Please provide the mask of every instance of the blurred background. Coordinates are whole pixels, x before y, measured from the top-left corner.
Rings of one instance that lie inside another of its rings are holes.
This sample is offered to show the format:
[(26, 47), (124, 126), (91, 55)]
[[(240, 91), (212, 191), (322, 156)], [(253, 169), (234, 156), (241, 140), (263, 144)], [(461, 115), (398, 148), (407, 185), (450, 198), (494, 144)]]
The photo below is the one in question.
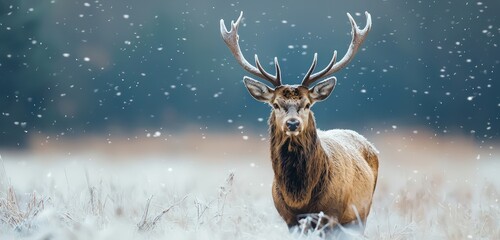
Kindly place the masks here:
[[(315, 51), (319, 54), (318, 68), (324, 68), (335, 49), (343, 57), (351, 39), (349, 22), (345, 12), (350, 12), (361, 27), (367, 23), (363, 11), (370, 11), (374, 25), (361, 50), (347, 68), (337, 73), (338, 84), (330, 99), (314, 106), (318, 125), (321, 129), (348, 128), (370, 135), (397, 133), (407, 137), (425, 133), (429, 136), (462, 136), (482, 146), (492, 146), (499, 136), (500, 98), (499, 1), (402, 1), (396, 0), (330, 1), (235, 1), (193, 0), (183, 1), (77, 0), (0, 0), (0, 148), (9, 149), (44, 148), (70, 142), (76, 139), (96, 139), (95, 146), (110, 145), (120, 141), (132, 143), (156, 138), (159, 148), (185, 145), (194, 139), (218, 142), (222, 139), (266, 140), (269, 107), (252, 99), (242, 83), (242, 77), (249, 74), (241, 69), (220, 37), (219, 20), (224, 19), (227, 25), (244, 11), (244, 19), (239, 31), (241, 48), (248, 60), (257, 54), (268, 70), (273, 73), (272, 58), (278, 56), (285, 84), (298, 84), (310, 65)], [(225, 141), (241, 147), (241, 142)]]

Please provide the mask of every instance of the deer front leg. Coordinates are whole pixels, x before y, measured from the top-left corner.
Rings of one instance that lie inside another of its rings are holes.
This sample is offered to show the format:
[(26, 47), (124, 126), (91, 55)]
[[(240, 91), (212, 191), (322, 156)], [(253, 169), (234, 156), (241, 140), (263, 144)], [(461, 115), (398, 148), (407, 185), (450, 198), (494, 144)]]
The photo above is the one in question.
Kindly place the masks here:
[(282, 195), (277, 188), (275, 182), (273, 182), (272, 193), (274, 204), (279, 214), (284, 220), (286, 222), (289, 229), (298, 225), (299, 224), (298, 222), (295, 214), (289, 210), (284, 201)]

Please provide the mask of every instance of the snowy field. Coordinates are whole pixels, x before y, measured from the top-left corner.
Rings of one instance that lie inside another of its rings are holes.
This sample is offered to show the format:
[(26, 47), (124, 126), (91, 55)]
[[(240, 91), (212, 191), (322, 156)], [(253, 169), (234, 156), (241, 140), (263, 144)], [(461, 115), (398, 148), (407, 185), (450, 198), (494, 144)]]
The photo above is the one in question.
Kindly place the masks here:
[[(190, 143), (198, 146), (189, 151), (183, 148), (174, 154), (159, 152), (146, 154), (123, 145), (112, 152), (72, 152), (67, 145), (64, 152), (35, 150), (19, 153), (1, 151), (0, 172), (0, 239), (232, 239), (290, 239), (290, 233), (273, 206), (271, 195), (272, 170), (267, 155), (267, 141), (245, 139), (244, 140), (217, 140), (216, 144)], [(500, 209), (499, 204), (500, 186), (498, 146), (480, 146), (462, 139), (439, 139), (416, 133), (411, 138), (398, 135), (370, 137), (381, 152), (379, 180), (365, 235), (366, 239), (500, 239)], [(314, 233), (306, 236), (299, 232), (292, 236), (296, 239), (318, 239)], [(239, 155), (239, 149), (231, 149), (231, 144), (248, 149)], [(226, 147), (227, 152), (217, 150)]]

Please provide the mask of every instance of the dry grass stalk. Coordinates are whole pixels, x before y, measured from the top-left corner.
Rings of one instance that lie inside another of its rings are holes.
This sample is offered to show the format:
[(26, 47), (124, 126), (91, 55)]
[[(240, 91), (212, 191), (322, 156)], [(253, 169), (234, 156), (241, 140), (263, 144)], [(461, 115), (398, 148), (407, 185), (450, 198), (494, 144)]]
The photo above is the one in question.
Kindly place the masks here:
[(149, 213), (150, 204), (153, 197), (148, 198), (145, 209), (144, 213), (141, 220), (137, 225), (139, 231), (145, 231), (152, 230), (160, 220), (163, 215), (167, 213), (173, 208), (180, 205), (187, 197), (187, 195), (183, 197), (183, 198), (169, 206), (169, 207), (160, 212), (157, 216), (152, 219), (148, 217)]
[(28, 201), (24, 210), (20, 206), (19, 201), (18, 201), (14, 190), (12, 186), (10, 186), (7, 191), (7, 196), (4, 198), (0, 196), (0, 222), (4, 223), (19, 231), (29, 231), (33, 226), (32, 221), (45, 207), (45, 200), (37, 197), (36, 191), (29, 195)]
[(103, 202), (102, 198), (102, 178), (100, 181), (100, 185), (101, 187), (98, 189), (94, 186), (91, 185), (88, 171), (89, 170), (85, 169), (85, 175), (88, 189), (90, 198), (89, 203), (90, 203), (91, 213), (95, 216), (102, 216), (103, 214), (106, 202), (105, 199)]
[(204, 215), (210, 207), (210, 206), (212, 202), (207, 203), (209, 204), (204, 203), (200, 200), (199, 199), (195, 199), (194, 202), (195, 208), (196, 206), (197, 220), (197, 227), (204, 223), (203, 218)]
[(217, 223), (221, 221), (223, 216), (228, 194), (232, 191), (232, 188), (234, 180), (234, 174), (235, 173), (231, 172), (226, 179), (226, 180), (224, 185), (220, 187), (219, 192), (217, 210), (216, 215), (213, 217), (217, 219)]

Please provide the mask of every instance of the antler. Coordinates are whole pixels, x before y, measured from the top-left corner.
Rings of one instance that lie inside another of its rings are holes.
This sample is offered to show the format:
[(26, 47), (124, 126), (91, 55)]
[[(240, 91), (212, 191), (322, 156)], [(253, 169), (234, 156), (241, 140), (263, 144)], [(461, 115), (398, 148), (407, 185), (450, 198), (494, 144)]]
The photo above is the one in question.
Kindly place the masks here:
[(353, 59), (359, 48), (365, 39), (368, 33), (371, 29), (371, 16), (367, 11), (365, 13), (367, 20), (366, 26), (360, 30), (357, 25), (355, 21), (348, 12), (347, 15), (351, 24), (352, 28), (352, 40), (346, 53), (340, 61), (336, 63), (337, 51), (335, 51), (331, 60), (327, 67), (320, 71), (316, 73), (312, 74), (317, 63), (317, 53), (314, 54), (313, 62), (310, 68), (302, 81), (301, 85), (307, 87), (314, 82), (322, 78), (330, 75), (340, 70), (346, 66)]
[(241, 12), (239, 17), (236, 22), (231, 21), (231, 29), (229, 32), (226, 27), (223, 19), (220, 20), (220, 28), (222, 37), (224, 41), (240, 65), (247, 71), (260, 78), (267, 80), (271, 83), (276, 87), (280, 86), (282, 85), (281, 80), (280, 66), (276, 57), (275, 56), (274, 60), (276, 71), (276, 75), (274, 76), (265, 71), (259, 62), (257, 54), (255, 54), (255, 63), (256, 67), (250, 64), (244, 57), (242, 53), (238, 42), (239, 38), (237, 31), (243, 15), (243, 12)]

